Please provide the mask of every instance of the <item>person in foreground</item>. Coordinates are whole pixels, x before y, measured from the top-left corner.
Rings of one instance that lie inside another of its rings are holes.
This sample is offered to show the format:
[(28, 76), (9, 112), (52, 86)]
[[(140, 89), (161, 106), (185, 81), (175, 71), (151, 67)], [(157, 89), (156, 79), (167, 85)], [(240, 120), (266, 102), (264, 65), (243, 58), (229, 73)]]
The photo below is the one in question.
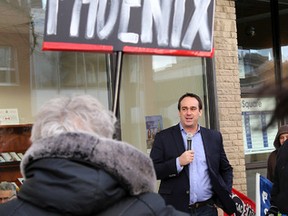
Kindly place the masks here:
[(40, 109), (32, 129), (31, 138), (32, 144), (26, 152), (20, 165), (21, 172), (25, 180), (18, 193), (17, 198), (0, 205), (1, 216), (11, 216), (32, 215), (39, 216), (43, 215), (56, 216), (73, 215), (84, 216), (100, 216), (123, 215), (127, 216), (144, 215), (187, 215), (176, 210), (171, 206), (166, 206), (164, 200), (155, 192), (156, 178), (152, 160), (146, 155), (132, 146), (124, 142), (113, 140), (114, 126), (116, 120), (112, 113), (104, 108), (97, 99), (86, 95), (71, 97), (57, 98), (49, 101)]
[(279, 149), (288, 138), (288, 125), (284, 125), (279, 128), (274, 140), (274, 144), (275, 150), (271, 152), (268, 158), (267, 167), (267, 177), (273, 184), (274, 180), (274, 175), (276, 163), (276, 159), (277, 155)]
[(198, 95), (191, 93), (186, 93), (178, 99), (178, 108), (180, 123), (157, 133), (149, 156), (152, 158), (156, 172), (157, 178), (161, 180), (159, 192), (165, 200), (167, 204), (172, 205), (177, 209), (188, 213), (193, 216), (218, 216), (216, 204), (223, 209), (229, 215), (236, 211), (236, 207), (231, 195), (233, 176), (233, 170), (226, 156), (223, 145), (222, 135), (218, 131), (205, 128), (199, 125), (198, 121), (202, 114), (202, 100)]
[(17, 193), (16, 187), (13, 183), (5, 181), (4, 181), (0, 183), (0, 203), (4, 203), (15, 198)]
[[(279, 149), (277, 154), (276, 165), (274, 175), (274, 180), (271, 192), (271, 197), (270, 202), (271, 206), (269, 210), (266, 215), (269, 216), (277, 216), (279, 213), (288, 215), (288, 207), (287, 203), (288, 199), (288, 146), (288, 141), (287, 139)], [(287, 78), (283, 80), (283, 86), (279, 87), (272, 87), (264, 89), (263, 93), (268, 93), (274, 95), (276, 99), (276, 106), (273, 113), (272, 118), (269, 124), (270, 125), (278, 120), (278, 121), (282, 122), (286, 118), (287, 120), (288, 112), (288, 80)]]

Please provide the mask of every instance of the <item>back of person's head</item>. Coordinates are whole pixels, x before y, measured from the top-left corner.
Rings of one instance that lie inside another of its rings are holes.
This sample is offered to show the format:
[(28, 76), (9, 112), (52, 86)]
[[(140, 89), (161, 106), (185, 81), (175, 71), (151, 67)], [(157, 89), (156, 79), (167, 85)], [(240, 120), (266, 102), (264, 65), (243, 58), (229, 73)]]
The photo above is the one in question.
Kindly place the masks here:
[(82, 96), (66, 97), (61, 97), (52, 99), (46, 102), (40, 109), (35, 119), (32, 130), (31, 137), (32, 142), (39, 139), (44, 138), (62, 133), (69, 132), (77, 132), (92, 133), (102, 137), (112, 138), (115, 128), (116, 117), (114, 116), (112, 112), (107, 109), (95, 98), (91, 96), (87, 95), (80, 95)]

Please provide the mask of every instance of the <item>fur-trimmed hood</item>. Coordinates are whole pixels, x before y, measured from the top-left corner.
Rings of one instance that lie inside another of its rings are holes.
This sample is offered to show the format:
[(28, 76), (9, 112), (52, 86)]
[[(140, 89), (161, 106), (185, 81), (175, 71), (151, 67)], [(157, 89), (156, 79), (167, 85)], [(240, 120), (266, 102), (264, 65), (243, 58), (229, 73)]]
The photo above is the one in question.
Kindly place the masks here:
[(30, 163), (43, 158), (59, 158), (85, 162), (92, 164), (94, 166), (103, 170), (110, 174), (120, 182), (129, 191), (130, 195), (137, 195), (146, 192), (155, 192), (156, 188), (156, 177), (152, 161), (149, 157), (134, 147), (124, 142), (114, 140), (100, 137), (86, 133), (64, 133), (59, 135), (38, 140), (31, 145), (24, 155), (20, 165), (22, 175), (26, 178), (25, 169)]

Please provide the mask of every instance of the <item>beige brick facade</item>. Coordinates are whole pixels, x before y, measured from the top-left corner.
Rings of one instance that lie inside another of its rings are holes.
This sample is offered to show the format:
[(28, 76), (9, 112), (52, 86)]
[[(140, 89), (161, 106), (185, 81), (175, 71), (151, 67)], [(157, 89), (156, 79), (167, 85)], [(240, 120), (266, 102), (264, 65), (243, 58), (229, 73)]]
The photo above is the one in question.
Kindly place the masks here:
[(217, 89), (220, 131), (222, 132), (224, 141), (224, 146), (228, 157), (234, 170), (234, 183), (233, 187), (245, 194), (247, 193), (244, 150), (243, 139), (243, 134), (240, 102), (241, 98), (240, 93), (240, 82), (238, 70), (237, 34), (236, 29), (235, 0), (216, 0), (214, 30), (215, 64), (216, 78), (216, 87)]

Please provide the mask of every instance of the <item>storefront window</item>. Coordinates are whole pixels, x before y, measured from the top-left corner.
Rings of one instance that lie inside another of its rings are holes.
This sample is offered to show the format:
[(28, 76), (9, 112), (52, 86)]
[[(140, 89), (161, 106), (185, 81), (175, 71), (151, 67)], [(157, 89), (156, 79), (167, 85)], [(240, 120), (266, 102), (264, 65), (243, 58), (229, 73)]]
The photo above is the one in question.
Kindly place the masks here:
[(238, 2), (236, 3), (237, 25), (238, 51), (239, 72), (241, 88), (241, 93), (244, 97), (248, 94), (257, 94), (258, 89), (264, 84), (275, 80), (274, 69), (274, 63), (273, 48), (272, 37), (271, 22), (270, 5), (269, 1), (244, 1)]
[(280, 41), (281, 47), (281, 52), (282, 74), (282, 78), (287, 78), (288, 76), (288, 36), (288, 30), (286, 22), (288, 21), (286, 21), (288, 18), (288, 3), (286, 0), (286, 4), (284, 1), (283, 3), (279, 5), (279, 17), (280, 21), (279, 23), (280, 37), (281, 43)]
[[(275, 82), (274, 59), (273, 50), (270, 3), (261, 1), (248, 1), (238, 2), (238, 0), (236, 5), (237, 17), (238, 51), (238, 64), (241, 89), (241, 106), (242, 112), (244, 149), (246, 154), (260, 154), (264, 152), (270, 152), (273, 148), (273, 140), (278, 127), (272, 127), (263, 131), (262, 128), (265, 128), (269, 122), (275, 103), (275, 98), (258, 98), (259, 89), (266, 84)], [(245, 162), (250, 163), (250, 161)]]
[[(258, 0), (254, 1), (236, 1), (237, 31), (238, 47), (239, 72), (241, 88), (241, 101), (243, 128), (246, 169), (248, 196), (255, 200), (255, 176), (257, 172), (266, 177), (267, 163), (267, 159), (270, 153), (274, 148), (273, 142), (279, 126), (275, 124), (266, 129), (267, 124), (268, 124), (276, 102), (274, 97), (269, 96), (261, 98), (258, 97), (259, 89), (266, 84), (274, 84), (287, 75), (287, 27), (286, 23), (287, 17), (287, 1), (265, 1)], [(279, 63), (281, 60), (278, 56), (282, 56), (282, 75)], [(279, 16), (280, 22), (278, 22), (278, 11), (274, 11), (275, 8), (279, 8)], [(279, 47), (279, 39), (281, 38), (282, 47)], [(280, 33), (278, 26), (280, 26)]]
[[(121, 85), (120, 102), (120, 112), (122, 139), (134, 145), (145, 152), (149, 152), (155, 134), (160, 130), (171, 126), (179, 122), (177, 106), (178, 100), (180, 96), (187, 92), (192, 92), (198, 94), (202, 99), (206, 98), (205, 81), (206, 80), (204, 59), (200, 58), (165, 56), (126, 55), (123, 60), (123, 69)], [(201, 125), (206, 127), (205, 120), (208, 115), (202, 115)], [(207, 107), (203, 108), (207, 111)]]
[(106, 54), (75, 52), (43, 52), (42, 48), (45, 14), (45, 1), (12, 1), (0, 0), (0, 92), (0, 101), (6, 101), (0, 104), (0, 109), (17, 110), (20, 124), (33, 123), (33, 117), (43, 103), (50, 98), (60, 95), (66, 95), (89, 94), (95, 96), (108, 108), (111, 103), (108, 99), (109, 90), (108, 78), (109, 74), (106, 68)]

